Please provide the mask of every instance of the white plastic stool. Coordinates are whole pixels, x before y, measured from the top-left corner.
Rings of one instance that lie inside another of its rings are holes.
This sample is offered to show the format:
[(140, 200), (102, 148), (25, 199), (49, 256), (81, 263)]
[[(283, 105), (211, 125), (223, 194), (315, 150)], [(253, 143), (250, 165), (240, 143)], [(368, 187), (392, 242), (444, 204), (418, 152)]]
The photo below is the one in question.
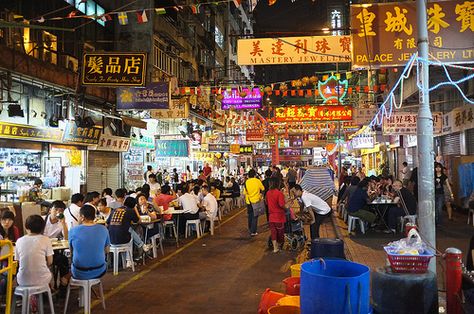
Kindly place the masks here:
[(346, 221), (347, 223), (348, 217), (348, 213), (346, 207), (343, 207), (342, 210), (342, 217), (345, 223)]
[(405, 215), (407, 216), (400, 217), (400, 226), (401, 224), (400, 232), (403, 232), (405, 227), (405, 224), (408, 222), (414, 224), (416, 224), (417, 215)]
[(233, 207), (233, 199), (228, 197), (229, 198), (225, 198), (224, 203), (225, 201), (225, 207), (224, 212), (226, 213), (230, 213), (228, 212), (232, 211)]
[(342, 216), (343, 211), (345, 207), (345, 205), (342, 201), (339, 205), (338, 203), (337, 210), (338, 214)]
[[(219, 224), (220, 220), (219, 217), (216, 216), (215, 218), (214, 216), (212, 220), (210, 217), (205, 218), (207, 219), (205, 220), (210, 222), (210, 234), (213, 235), (214, 235), (215, 222), (218, 222)], [(204, 229), (204, 226), (203, 227)]]
[(468, 224), (470, 223), (470, 219), (472, 215), (472, 223), (474, 227), (474, 209), (470, 208), (468, 212), (468, 216), (467, 223)]
[(191, 226), (194, 225), (196, 230), (197, 236), (197, 238), (200, 238), (202, 236), (200, 219), (196, 219), (194, 220), (187, 220), (186, 223), (185, 234), (185, 238), (189, 237), (188, 236), (188, 231), (190, 235), (191, 233)]
[(70, 293), (70, 289), (75, 286), (77, 287), (81, 287), (83, 291), (82, 298), (82, 303), (84, 306), (84, 314), (90, 314), (91, 296), (91, 288), (96, 285), (99, 285), (100, 294), (102, 302), (103, 309), (106, 309), (103, 288), (102, 283), (100, 279), (80, 280), (71, 278), (68, 287), (66, 297), (64, 310), (64, 314), (68, 313), (67, 312), (68, 304)]
[(51, 313), (54, 314), (54, 308), (51, 291), (48, 285), (43, 286), (34, 286), (26, 287), (20, 286), (16, 287), (14, 293), (12, 303), (11, 312), (12, 314), (15, 312), (16, 302), (16, 296), (22, 296), (22, 314), (30, 314), (30, 297), (34, 295), (38, 295), (38, 305), (40, 314), (44, 314), (43, 302), (43, 298), (42, 294), (47, 292), (48, 296), (49, 304), (51, 309)]
[(164, 256), (164, 252), (162, 242), (162, 238), (160, 233), (157, 233), (157, 234), (151, 237), (150, 239), (152, 246), (153, 258), (157, 258), (157, 241), (158, 239), (158, 244), (161, 250), (162, 255)]
[(364, 235), (365, 233), (365, 227), (364, 223), (360, 218), (349, 215), (348, 216), (348, 231), (349, 233), (352, 232), (352, 229), (355, 229), (355, 226), (357, 222), (359, 222), (361, 231)]
[(131, 242), (125, 244), (115, 245), (112, 244), (110, 247), (110, 252), (113, 253), (113, 274), (116, 275), (118, 274), (118, 260), (121, 252), (122, 254), (122, 260), (123, 268), (127, 267), (126, 266), (126, 256), (127, 254), (127, 258), (131, 261), (132, 269), (133, 273), (135, 271), (133, 259), (133, 240), (129, 241)]

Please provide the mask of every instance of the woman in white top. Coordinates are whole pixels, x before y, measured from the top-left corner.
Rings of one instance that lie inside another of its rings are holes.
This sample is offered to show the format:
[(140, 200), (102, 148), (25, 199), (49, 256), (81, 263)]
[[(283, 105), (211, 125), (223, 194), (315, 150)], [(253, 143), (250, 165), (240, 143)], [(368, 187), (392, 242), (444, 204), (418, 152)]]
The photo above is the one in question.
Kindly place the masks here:
[(19, 262), (19, 271), (17, 277), (17, 281), (20, 286), (47, 286), (51, 280), (52, 275), (48, 267), (52, 265), (53, 261), (53, 249), (50, 239), (42, 234), (45, 227), (45, 222), (41, 216), (37, 215), (30, 215), (27, 219), (25, 223), (27, 234), (16, 241), (15, 253), (15, 257)]

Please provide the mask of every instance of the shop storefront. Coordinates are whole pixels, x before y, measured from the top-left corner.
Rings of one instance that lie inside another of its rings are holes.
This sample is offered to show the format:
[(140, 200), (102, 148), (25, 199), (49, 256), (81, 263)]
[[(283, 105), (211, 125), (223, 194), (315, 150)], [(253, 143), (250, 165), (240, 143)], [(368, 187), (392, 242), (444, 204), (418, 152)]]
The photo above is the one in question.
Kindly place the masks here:
[(373, 175), (377, 176), (382, 174), (383, 169), (388, 165), (388, 162), (386, 146), (382, 144), (375, 144), (373, 149), (361, 149), (361, 153), (362, 163), (366, 168), (366, 175), (369, 176)]
[(151, 165), (154, 169), (158, 169), (155, 162), (155, 141), (153, 137), (141, 134), (133, 136), (132, 134), (130, 149), (127, 151), (122, 153), (122, 178), (124, 187), (129, 190), (135, 190), (145, 183), (144, 176), (147, 165)]
[(122, 172), (121, 153), (129, 152), (131, 139), (129, 138), (102, 134), (99, 144), (95, 147), (90, 147), (88, 154), (88, 163), (87, 190), (100, 192), (105, 188), (110, 188), (114, 191), (122, 186), (121, 177), (122, 179)]

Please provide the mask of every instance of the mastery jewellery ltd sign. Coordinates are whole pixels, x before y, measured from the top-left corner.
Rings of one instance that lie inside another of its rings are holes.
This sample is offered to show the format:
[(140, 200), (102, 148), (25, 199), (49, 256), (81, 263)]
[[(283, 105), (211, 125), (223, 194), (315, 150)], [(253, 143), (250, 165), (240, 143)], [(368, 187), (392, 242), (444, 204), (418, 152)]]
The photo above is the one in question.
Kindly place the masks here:
[(331, 63), (338, 62), (351, 62), (351, 36), (303, 36), (301, 37), (263, 38), (239, 39), (237, 51), (239, 65), (260, 65), (283, 64)]
[(146, 68), (146, 63), (147, 57), (146, 53), (85, 53), (83, 57), (82, 76), (82, 84), (85, 85), (112, 86), (145, 86)]
[[(417, 50), (417, 35), (416, 2), (403, 2), (401, 3), (366, 4), (351, 5), (351, 27), (353, 34), (352, 40), (353, 46), (353, 61), (352, 65), (353, 69), (361, 68), (405, 65), (410, 58)], [(427, 23), (431, 58), (435, 58), (442, 62), (449, 63), (466, 63), (474, 61), (474, 50), (472, 46), (474, 35), (473, 12), (474, 2), (470, 1), (456, 0), (458, 1), (436, 1), (427, 3)]]

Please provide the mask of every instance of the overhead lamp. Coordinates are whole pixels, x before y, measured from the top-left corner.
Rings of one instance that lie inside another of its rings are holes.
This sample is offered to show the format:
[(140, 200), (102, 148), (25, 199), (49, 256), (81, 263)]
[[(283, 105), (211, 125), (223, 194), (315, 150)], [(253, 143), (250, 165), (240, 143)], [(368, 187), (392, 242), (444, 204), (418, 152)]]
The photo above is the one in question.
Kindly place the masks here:
[(24, 112), (21, 108), (21, 105), (17, 103), (19, 102), (17, 101), (7, 101), (6, 104), (8, 104), (8, 116), (11, 117), (24, 117)]

